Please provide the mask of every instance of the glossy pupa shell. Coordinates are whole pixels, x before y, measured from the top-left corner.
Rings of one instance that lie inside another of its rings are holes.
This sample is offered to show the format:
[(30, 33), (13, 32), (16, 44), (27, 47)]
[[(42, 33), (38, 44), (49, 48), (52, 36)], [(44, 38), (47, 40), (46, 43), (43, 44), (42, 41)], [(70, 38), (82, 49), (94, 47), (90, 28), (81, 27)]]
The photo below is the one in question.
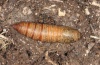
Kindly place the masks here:
[(39, 23), (27, 22), (18, 22), (20, 23), (13, 24), (12, 27), (20, 33), (24, 35), (33, 39), (34, 40), (38, 40), (44, 42), (57, 42), (64, 43), (68, 43), (76, 41), (80, 39), (80, 32), (77, 30), (67, 26), (61, 26), (57, 25), (43, 24)]

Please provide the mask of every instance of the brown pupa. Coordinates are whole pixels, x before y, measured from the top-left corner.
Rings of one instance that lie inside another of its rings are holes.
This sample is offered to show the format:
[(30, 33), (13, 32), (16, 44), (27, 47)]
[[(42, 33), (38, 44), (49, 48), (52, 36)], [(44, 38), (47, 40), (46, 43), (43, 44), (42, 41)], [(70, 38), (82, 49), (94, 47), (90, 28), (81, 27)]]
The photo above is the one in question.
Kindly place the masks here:
[(12, 25), (14, 29), (18, 31), (20, 33), (27, 36), (28, 37), (33, 38), (31, 39), (38, 40), (44, 42), (56, 42), (67, 43), (71, 42), (76, 41), (80, 38), (80, 32), (77, 30), (67, 26), (60, 26), (54, 25), (44, 24), (29, 22), (20, 22)]

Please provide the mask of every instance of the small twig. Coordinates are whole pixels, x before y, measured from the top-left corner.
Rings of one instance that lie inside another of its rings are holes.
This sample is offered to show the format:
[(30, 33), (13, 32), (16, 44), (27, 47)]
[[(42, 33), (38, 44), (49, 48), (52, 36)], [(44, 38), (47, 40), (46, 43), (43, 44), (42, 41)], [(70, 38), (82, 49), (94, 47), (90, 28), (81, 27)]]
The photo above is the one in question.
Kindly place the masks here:
[(90, 23), (90, 26), (94, 34), (94, 29), (92, 25)]
[(90, 38), (99, 39), (100, 41), (100, 37), (94, 36), (91, 35)]
[(8, 38), (1, 34), (0, 33), (0, 38), (2, 38), (8, 40)]
[[(5, 30), (4, 28), (2, 33), (0, 33), (0, 44), (2, 44), (1, 49), (0, 47), (0, 51), (2, 49), (6, 50), (5, 49), (8, 47), (6, 46), (12, 43), (14, 43), (13, 39), (10, 39), (2, 34), (7, 33), (6, 28)], [(6, 43), (6, 41), (7, 41), (7, 42)]]
[(48, 51), (46, 51), (45, 56), (45, 60), (46, 58), (47, 62), (51, 63), (53, 65), (58, 65), (56, 63), (52, 61), (48, 55)]
[(4, 31), (0, 33), (0, 34), (4, 35), (2, 34), (9, 32), (5, 29), (2, 30)]
[[(100, 41), (100, 37), (95, 36), (91, 35), (90, 34), (90, 38), (99, 39)], [(92, 25), (90, 23), (90, 26), (94, 34), (95, 34), (95, 31)]]
[(3, 35), (3, 34), (7, 32), (6, 29), (3, 29), (3, 32), (0, 33), (0, 38), (2, 38), (8, 40), (8, 38)]
[(51, 1), (60, 2), (64, 2), (61, 0), (48, 0)]
[(87, 56), (90, 52), (93, 47), (94, 47), (95, 43), (89, 43), (88, 46), (88, 50), (87, 48), (85, 56)]

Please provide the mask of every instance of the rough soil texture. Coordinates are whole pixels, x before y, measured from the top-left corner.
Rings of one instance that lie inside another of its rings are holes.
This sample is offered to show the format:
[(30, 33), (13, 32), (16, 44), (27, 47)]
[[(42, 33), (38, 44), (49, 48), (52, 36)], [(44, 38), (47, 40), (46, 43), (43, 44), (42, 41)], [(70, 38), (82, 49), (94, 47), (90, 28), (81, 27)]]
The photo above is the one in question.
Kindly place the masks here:
[[(100, 65), (100, 0), (0, 0), (0, 65)], [(11, 25), (20, 21), (24, 21), (29, 22), (29, 21), (34, 22), (51, 24), (55, 25), (59, 25), (68, 26), (77, 29), (81, 32), (81, 39), (73, 43), (46, 43), (45, 41), (45, 43), (38, 41), (33, 40), (24, 36), (20, 34), (15, 30), (11, 27)]]

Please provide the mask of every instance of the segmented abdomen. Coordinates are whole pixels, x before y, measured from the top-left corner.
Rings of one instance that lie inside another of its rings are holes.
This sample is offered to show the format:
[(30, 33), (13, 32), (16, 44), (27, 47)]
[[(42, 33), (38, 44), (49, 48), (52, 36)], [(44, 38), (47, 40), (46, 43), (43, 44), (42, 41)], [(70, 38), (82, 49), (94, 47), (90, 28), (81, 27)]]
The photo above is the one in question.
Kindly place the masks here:
[(13, 25), (14, 30), (15, 29), (22, 34), (27, 36), (28, 37), (32, 38), (32, 39), (41, 41), (46, 42), (70, 42), (77, 41), (80, 37), (80, 32), (79, 31), (69, 27), (63, 26), (50, 25), (46, 24), (42, 24), (29, 22), (20, 22), (18, 23)]

